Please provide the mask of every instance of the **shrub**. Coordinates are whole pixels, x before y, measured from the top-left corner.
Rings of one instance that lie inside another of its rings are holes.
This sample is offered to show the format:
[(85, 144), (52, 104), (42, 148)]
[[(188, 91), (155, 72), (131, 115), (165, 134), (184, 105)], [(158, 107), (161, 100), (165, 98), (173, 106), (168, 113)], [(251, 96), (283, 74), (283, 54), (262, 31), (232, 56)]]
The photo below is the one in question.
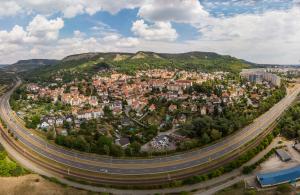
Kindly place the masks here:
[(248, 174), (252, 172), (254, 170), (254, 166), (247, 166), (243, 167), (242, 173), (244, 174)]
[(23, 175), (25, 171), (24, 170), (21, 166), (17, 165), (15, 169), (11, 171), (11, 175), (14, 176), (18, 176)]
[(1, 151), (3, 152), (0, 152), (0, 160), (4, 160), (6, 158), (7, 154), (5, 151)]
[(245, 192), (244, 195), (256, 195), (256, 191), (254, 190), (249, 190)]
[(276, 191), (280, 192), (284, 194), (291, 192), (292, 192), (292, 188), (291, 185), (287, 184), (280, 184), (282, 185), (278, 185), (276, 189)]

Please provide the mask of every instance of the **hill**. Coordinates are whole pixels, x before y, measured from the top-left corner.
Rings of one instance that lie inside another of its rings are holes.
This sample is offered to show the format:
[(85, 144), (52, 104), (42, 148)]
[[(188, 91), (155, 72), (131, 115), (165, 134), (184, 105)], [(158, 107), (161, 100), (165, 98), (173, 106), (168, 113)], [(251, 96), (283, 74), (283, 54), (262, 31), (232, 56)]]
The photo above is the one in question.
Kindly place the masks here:
[(37, 68), (39, 68), (45, 66), (57, 64), (59, 62), (58, 60), (46, 59), (30, 59), (28, 60), (21, 60), (11, 65), (6, 66), (2, 69), (6, 69), (4, 70), (9, 71), (19, 73), (33, 70)]
[(29, 73), (27, 77), (30, 80), (48, 80), (50, 77), (59, 72), (65, 75), (80, 76), (93, 74), (97, 71), (110, 69), (129, 74), (133, 73), (137, 70), (142, 70), (154, 68), (160, 68), (193, 70), (212, 71), (221, 71), (238, 72), (244, 68), (252, 67), (253, 65), (247, 62), (227, 55), (222, 55), (211, 52), (197, 52), (199, 51), (173, 54), (167, 53), (158, 53), (152, 52), (140, 51), (135, 53), (112, 52), (106, 53), (86, 53), (67, 56), (57, 63), (53, 65), (45, 66)]
[(0, 64), (0, 69), (8, 65), (5, 64)]

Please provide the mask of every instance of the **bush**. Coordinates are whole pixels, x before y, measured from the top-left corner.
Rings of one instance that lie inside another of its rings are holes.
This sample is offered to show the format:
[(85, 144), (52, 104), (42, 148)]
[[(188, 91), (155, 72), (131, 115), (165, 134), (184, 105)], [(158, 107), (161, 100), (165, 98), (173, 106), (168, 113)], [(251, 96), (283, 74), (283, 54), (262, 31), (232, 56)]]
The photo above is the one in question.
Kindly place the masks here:
[(282, 185), (278, 185), (276, 189), (276, 191), (280, 192), (284, 194), (291, 192), (292, 192), (292, 188), (291, 185), (287, 184), (280, 184)]
[(15, 165), (17, 164), (11, 161), (9, 161), (5, 159), (4, 160), (0, 160), (0, 176), (11, 176), (11, 175), (13, 171), (14, 170), (15, 170), (17, 165)]
[(5, 151), (1, 151), (3, 152), (0, 152), (0, 160), (4, 160), (6, 158), (7, 154)]
[(244, 174), (248, 174), (252, 172), (255, 168), (256, 170), (256, 167), (266, 160), (273, 154), (275, 153), (275, 149), (274, 148), (266, 154), (261, 159), (255, 163), (251, 165), (243, 167), (242, 173)]
[(252, 166), (247, 166), (243, 167), (242, 173), (244, 174), (248, 174), (252, 172), (255, 168), (255, 167), (251, 165)]
[(249, 190), (245, 192), (244, 195), (256, 195), (256, 191), (254, 190)]
[(14, 162), (8, 159), (7, 158), (7, 153), (5, 151), (1, 151), (3, 152), (0, 152), (0, 176), (17, 176), (24, 175), (26, 172), (26, 170), (22, 168), (22, 167), (18, 165)]
[(14, 176), (18, 176), (23, 175), (25, 171), (24, 170), (21, 166), (17, 165), (15, 169), (11, 171), (11, 175)]
[(190, 195), (192, 193), (184, 191), (179, 193), (181, 194), (179, 195)]

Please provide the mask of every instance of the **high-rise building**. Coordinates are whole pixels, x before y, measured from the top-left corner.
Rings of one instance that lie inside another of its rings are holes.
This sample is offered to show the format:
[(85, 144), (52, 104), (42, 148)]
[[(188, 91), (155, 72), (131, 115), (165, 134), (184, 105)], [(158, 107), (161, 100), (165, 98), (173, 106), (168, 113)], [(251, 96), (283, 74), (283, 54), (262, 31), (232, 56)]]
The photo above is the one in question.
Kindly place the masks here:
[(259, 84), (263, 82), (261, 81), (267, 81), (271, 83), (272, 85), (276, 86), (280, 86), (281, 84), (281, 78), (275, 74), (267, 72), (266, 71), (265, 69), (245, 69), (240, 73), (241, 77), (245, 78), (251, 82), (253, 83), (257, 83)]

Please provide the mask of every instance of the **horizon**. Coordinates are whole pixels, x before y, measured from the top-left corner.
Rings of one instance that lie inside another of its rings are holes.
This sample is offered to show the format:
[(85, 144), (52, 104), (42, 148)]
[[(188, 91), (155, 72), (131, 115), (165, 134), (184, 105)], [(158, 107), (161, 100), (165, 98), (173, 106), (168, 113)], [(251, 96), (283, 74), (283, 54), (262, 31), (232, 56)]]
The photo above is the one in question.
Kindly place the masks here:
[(37, 58), (52, 59), (60, 59), (69, 55), (90, 52), (109, 52), (121, 51), (125, 52), (150, 51), (161, 53), (182, 53), (190, 51), (196, 51), (213, 52), (225, 55), (230, 55), (237, 58), (260, 64), (299, 64), (300, 36), (300, 23), (294, 22), (300, 20), (300, 8), (299, 0), (272, 0), (267, 2), (250, 0), (244, 1), (238, 1), (232, 0), (228, 1), (188, 0), (184, 1), (178, 0), (174, 1), (166, 0), (163, 4), (156, 0), (139, 1), (133, 0), (124, 1), (112, 4), (108, 1), (99, 1), (93, 0), (89, 4), (82, 1), (71, 1), (62, 0), (56, 3), (52, 2), (25, 0), (27, 1), (14, 0), (10, 1), (4, 0), (0, 9), (0, 64), (10, 64), (22, 59), (33, 59)]

